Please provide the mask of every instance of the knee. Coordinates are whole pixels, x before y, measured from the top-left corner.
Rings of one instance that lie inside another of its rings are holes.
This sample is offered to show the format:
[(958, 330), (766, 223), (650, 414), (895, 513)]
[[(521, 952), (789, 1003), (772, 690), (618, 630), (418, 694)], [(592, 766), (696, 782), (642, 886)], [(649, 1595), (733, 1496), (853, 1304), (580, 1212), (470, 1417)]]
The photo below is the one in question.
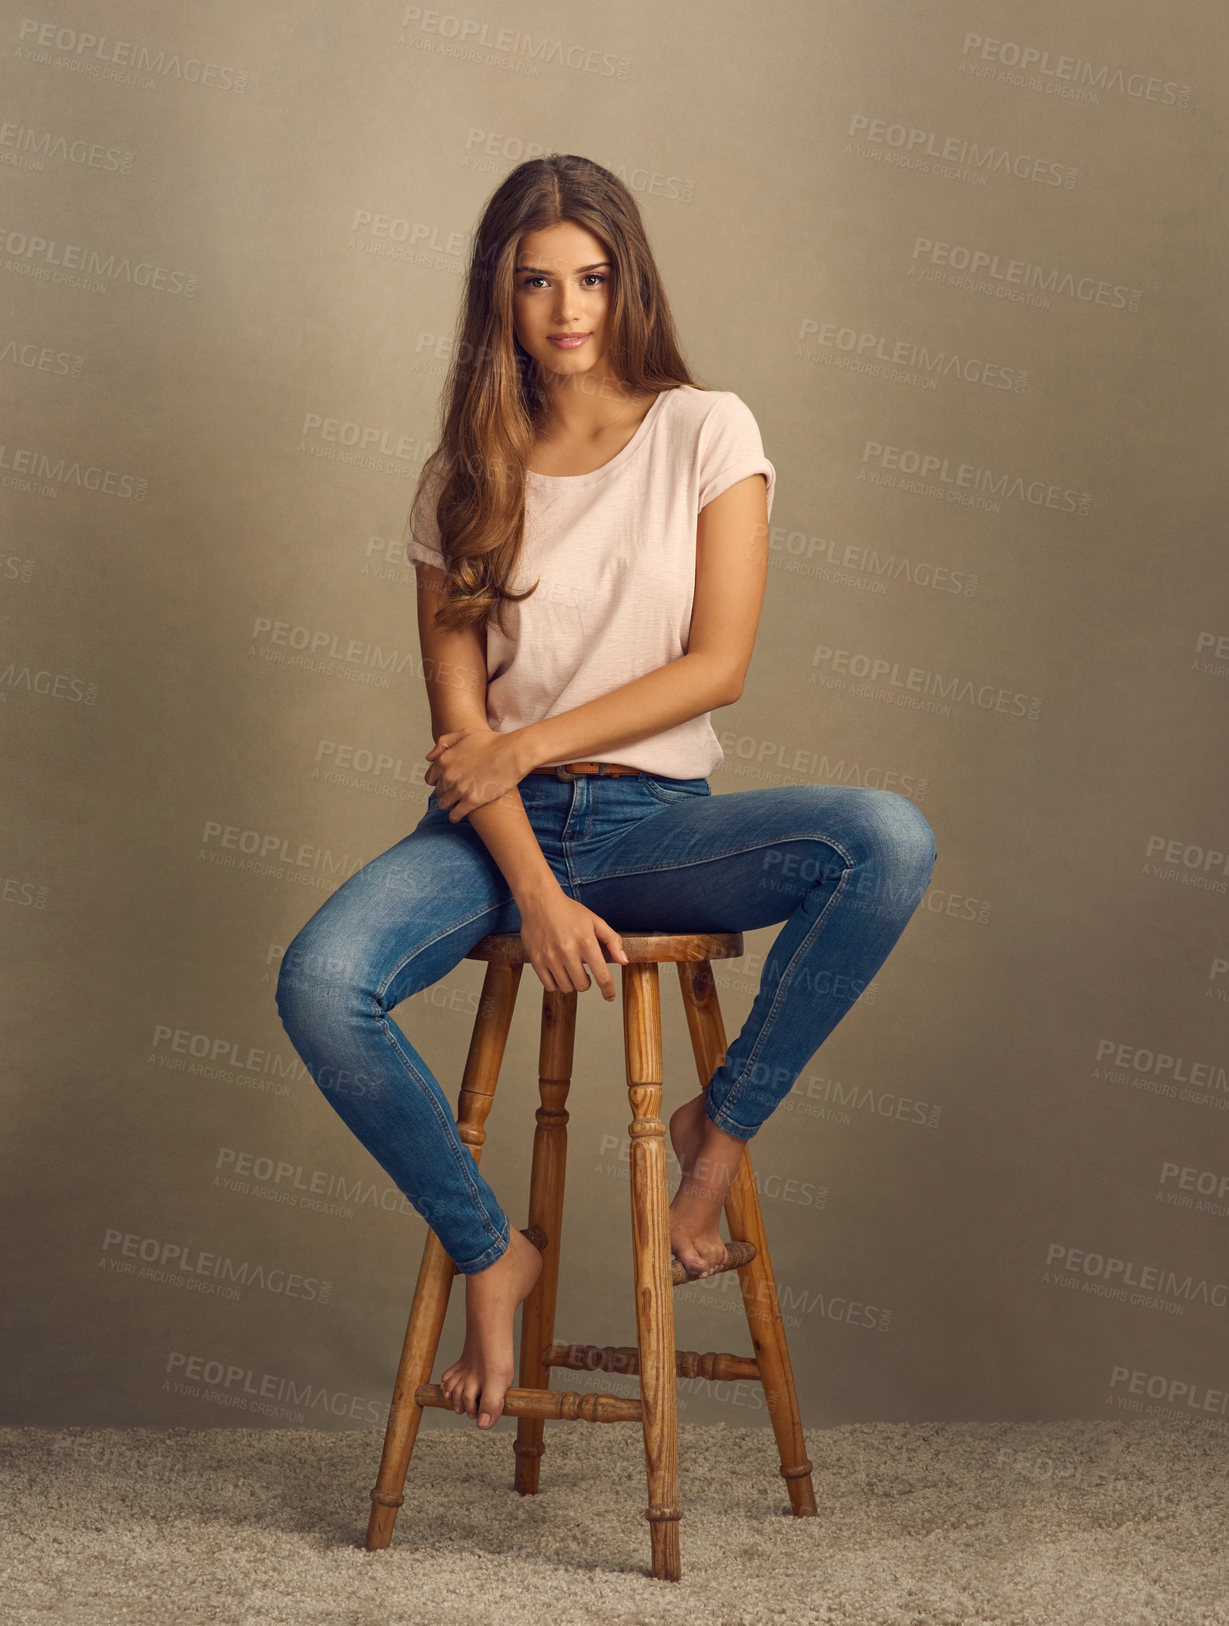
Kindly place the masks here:
[(275, 1004), (284, 1029), (293, 1041), (300, 1031), (301, 1015), (312, 1007), (314, 990), (310, 985), (304, 967), (304, 958), (297, 936), (282, 954), (275, 991)]
[(276, 1006), (283, 1026), (292, 1041), (304, 1038), (314, 1026), (333, 1022), (358, 991), (352, 973), (343, 956), (310, 930), (312, 923), (308, 922), (287, 947), (281, 959), (275, 993)]
[(863, 793), (865, 800), (864, 841), (867, 860), (924, 888), (928, 881), (937, 857), (937, 846), (932, 827), (913, 802), (898, 793), (882, 789), (866, 788)]
[(937, 859), (937, 843), (932, 827), (915, 804), (903, 796), (892, 792), (884, 792), (893, 798), (893, 834), (904, 858), (928, 875)]

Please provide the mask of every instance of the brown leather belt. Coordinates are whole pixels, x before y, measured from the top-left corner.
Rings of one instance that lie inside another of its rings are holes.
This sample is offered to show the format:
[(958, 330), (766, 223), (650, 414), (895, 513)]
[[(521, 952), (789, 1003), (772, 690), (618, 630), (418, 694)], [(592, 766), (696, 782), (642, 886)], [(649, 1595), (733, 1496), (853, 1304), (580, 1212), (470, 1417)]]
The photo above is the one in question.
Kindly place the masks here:
[(632, 774), (638, 775), (643, 770), (626, 765), (601, 761), (574, 761), (568, 763), (534, 768), (528, 771), (537, 774), (548, 774), (563, 780), (573, 779), (582, 774), (595, 774), (601, 776), (616, 776)]

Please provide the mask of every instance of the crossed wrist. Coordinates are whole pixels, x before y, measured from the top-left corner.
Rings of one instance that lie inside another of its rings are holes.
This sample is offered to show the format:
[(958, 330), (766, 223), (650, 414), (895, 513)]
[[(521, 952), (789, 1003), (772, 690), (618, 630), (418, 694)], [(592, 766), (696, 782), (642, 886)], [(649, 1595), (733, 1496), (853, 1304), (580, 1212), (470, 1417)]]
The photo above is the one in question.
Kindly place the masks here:
[(541, 764), (541, 757), (536, 745), (536, 737), (533, 731), (533, 725), (526, 725), (513, 731), (512, 738), (514, 747), (518, 780)]

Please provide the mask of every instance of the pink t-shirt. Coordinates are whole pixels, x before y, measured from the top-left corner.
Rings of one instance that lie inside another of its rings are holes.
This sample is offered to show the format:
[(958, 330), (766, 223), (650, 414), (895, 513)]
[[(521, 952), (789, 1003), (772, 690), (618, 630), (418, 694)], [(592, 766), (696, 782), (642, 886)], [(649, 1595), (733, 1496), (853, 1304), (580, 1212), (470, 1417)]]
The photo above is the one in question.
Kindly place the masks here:
[[(527, 471), (525, 533), (520, 560), (510, 585), (518, 592), (538, 580), (537, 590), (521, 603), (505, 606), (508, 635), (487, 625), (488, 726), (503, 733), (573, 709), (682, 656), (688, 648), (695, 578), (697, 519), (700, 509), (738, 481), (758, 472), (766, 475), (769, 514), (774, 494), (775, 468), (765, 457), (757, 420), (735, 393), (682, 386), (661, 391), (626, 447), (599, 469), (577, 476), (549, 476)], [(708, 776), (723, 762), (723, 752), (707, 712), (635, 743), (552, 760), (600, 760), (625, 763), (655, 775), (683, 778)], [(442, 566), (431, 482), (411, 517), (407, 557)]]

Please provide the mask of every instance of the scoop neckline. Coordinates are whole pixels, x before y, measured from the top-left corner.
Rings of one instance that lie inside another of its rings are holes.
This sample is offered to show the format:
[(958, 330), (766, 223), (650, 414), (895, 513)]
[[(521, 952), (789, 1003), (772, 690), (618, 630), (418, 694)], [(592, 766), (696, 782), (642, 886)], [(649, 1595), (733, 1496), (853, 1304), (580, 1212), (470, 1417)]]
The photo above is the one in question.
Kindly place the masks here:
[(525, 468), (525, 474), (530, 480), (549, 481), (577, 485), (602, 479), (630, 458), (646, 438), (660, 412), (665, 398), (678, 391), (676, 386), (660, 390), (630, 440), (610, 459), (596, 469), (575, 475), (549, 475)]

